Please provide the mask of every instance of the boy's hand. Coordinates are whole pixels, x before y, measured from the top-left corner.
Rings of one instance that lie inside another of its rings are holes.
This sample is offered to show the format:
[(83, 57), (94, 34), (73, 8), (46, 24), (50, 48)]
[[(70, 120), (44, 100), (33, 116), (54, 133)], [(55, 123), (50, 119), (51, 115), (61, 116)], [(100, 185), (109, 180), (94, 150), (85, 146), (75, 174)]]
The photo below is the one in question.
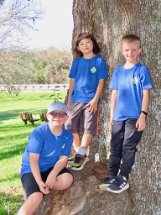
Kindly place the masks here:
[(40, 191), (45, 194), (51, 193), (50, 192), (50, 191), (48, 187), (47, 187), (43, 181), (41, 181), (40, 183), (39, 181), (39, 185), (38, 183)]
[(145, 129), (146, 125), (146, 116), (144, 114), (140, 114), (140, 116), (136, 123), (136, 127), (138, 131), (143, 131)]
[(52, 189), (55, 183), (56, 179), (56, 175), (54, 171), (52, 170), (48, 176), (46, 181), (45, 184), (49, 189)]
[(94, 112), (94, 114), (97, 110), (98, 106), (97, 102), (93, 99), (88, 103), (88, 111), (90, 112)]

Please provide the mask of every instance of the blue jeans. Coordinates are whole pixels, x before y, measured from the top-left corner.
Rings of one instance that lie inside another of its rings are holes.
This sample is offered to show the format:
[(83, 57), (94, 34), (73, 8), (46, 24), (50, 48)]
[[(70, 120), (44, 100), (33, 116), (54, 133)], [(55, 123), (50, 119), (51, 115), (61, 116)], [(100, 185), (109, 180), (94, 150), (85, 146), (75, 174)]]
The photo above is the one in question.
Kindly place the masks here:
[(142, 135), (142, 131), (137, 131), (136, 127), (136, 123), (137, 119), (126, 119), (128, 120), (120, 121), (113, 121), (112, 129), (112, 133), (110, 145), (109, 169), (109, 175), (112, 176), (117, 176), (119, 171), (119, 174), (128, 178), (135, 160), (135, 154), (137, 150), (137, 145), (140, 140)]

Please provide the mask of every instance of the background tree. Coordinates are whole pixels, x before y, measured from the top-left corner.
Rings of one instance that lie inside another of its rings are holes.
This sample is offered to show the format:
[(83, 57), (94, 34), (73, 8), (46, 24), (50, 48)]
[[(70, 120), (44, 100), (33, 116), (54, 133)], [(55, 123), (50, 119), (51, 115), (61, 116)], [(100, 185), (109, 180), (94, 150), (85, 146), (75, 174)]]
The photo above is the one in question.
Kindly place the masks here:
[(16, 92), (14, 88), (13, 89), (13, 84), (23, 83), (23, 80), (27, 80), (29, 81), (32, 74), (31, 73), (30, 64), (27, 64), (27, 63), (24, 58), (25, 58), (25, 53), (21, 51), (17, 52), (18, 51), (8, 51), (2, 50), (4, 51), (0, 51), (0, 84), (4, 84), (8, 86), (7, 87), (9, 93)]
[(67, 83), (67, 76), (68, 72), (71, 62), (72, 56), (70, 52), (65, 50), (58, 50), (52, 47), (46, 50), (40, 51), (27, 51), (23, 45), (23, 41), (25, 37), (29, 32), (28, 29), (35, 29), (35, 23), (37, 19), (40, 19), (43, 13), (39, 0), (7, 0), (3, 1), (0, 1), (0, 62), (0, 84), (4, 84), (8, 86), (8, 90), (11, 94), (15, 89), (13, 85), (16, 84), (38, 84)]
[[(147, 120), (147, 128), (144, 133), (138, 148), (135, 165), (132, 172), (130, 180), (130, 189), (118, 195), (116, 195), (106, 192), (101, 193), (96, 187), (100, 182), (98, 176), (104, 173), (103, 166), (98, 166), (97, 170), (95, 165), (87, 164), (87, 168), (80, 173), (75, 174), (76, 178), (75, 183), (71, 189), (64, 194), (54, 194), (52, 202), (54, 206), (50, 206), (50, 214), (59, 214), (63, 215), (67, 214), (88, 215), (86, 214), (103, 215), (161, 215), (161, 197), (160, 193), (161, 175), (161, 137), (160, 133), (161, 103), (161, 81), (160, 77), (161, 69), (161, 59), (160, 61), (161, 51), (160, 35), (161, 25), (161, 0), (112, 0), (73, 0), (73, 6), (74, 27), (73, 36), (73, 44), (77, 35), (82, 32), (87, 31), (92, 32), (99, 42), (102, 50), (102, 54), (109, 64), (110, 67), (109, 72), (111, 74), (115, 66), (123, 63), (123, 59), (119, 53), (120, 45), (119, 43), (122, 36), (128, 33), (136, 34), (141, 37), (143, 52), (140, 61), (149, 67), (153, 81), (153, 89), (151, 93), (151, 101), (149, 113)], [(109, 117), (109, 99), (108, 82), (104, 90), (100, 126), (101, 133), (100, 137), (95, 140), (91, 148), (91, 154), (94, 154), (99, 143), (101, 145), (100, 158), (103, 162), (105, 157), (103, 147), (109, 144), (110, 134), (108, 127)], [(43, 214), (43, 206), (38, 213)], [(51, 200), (48, 199), (48, 206), (51, 205)], [(93, 174), (91, 171), (93, 168)]]
[[(29, 28), (34, 28), (34, 24), (37, 19), (39, 18), (42, 13), (42, 8), (41, 10), (40, 5), (37, 0), (32, 0), (30, 1), (26, 0), (20, 1), (22, 0), (7, 0), (3, 1), (0, 1), (0, 57), (1, 55), (0, 64), (0, 83), (4, 83), (8, 85), (8, 89), (12, 89), (11, 85), (15, 83), (19, 80), (21, 72), (22, 72), (22, 62), (20, 61), (20, 57), (14, 57), (17, 56), (17, 52), (15, 52), (19, 47), (24, 48), (23, 43), (24, 37), (22, 36), (26, 35)], [(23, 75), (24, 74), (22, 74), (21, 79)]]
[(51, 84), (56, 83), (54, 84), (67, 83), (68, 81), (67, 76), (71, 62), (72, 58), (71, 51), (59, 50), (55, 48), (50, 48), (45, 50), (39, 51), (35, 51), (13, 50), (0, 50), (0, 84), (12, 85), (15, 84)]
[(32, 69), (34, 77), (33, 79), (33, 83), (48, 84), (54, 84), (52, 83), (58, 84), (67, 83), (68, 81), (67, 76), (68, 78), (68, 73), (70, 66), (72, 58), (71, 52), (66, 50), (60, 50), (51, 47), (46, 50), (38, 52), (33, 53), (31, 60), (32, 64), (33, 64)]

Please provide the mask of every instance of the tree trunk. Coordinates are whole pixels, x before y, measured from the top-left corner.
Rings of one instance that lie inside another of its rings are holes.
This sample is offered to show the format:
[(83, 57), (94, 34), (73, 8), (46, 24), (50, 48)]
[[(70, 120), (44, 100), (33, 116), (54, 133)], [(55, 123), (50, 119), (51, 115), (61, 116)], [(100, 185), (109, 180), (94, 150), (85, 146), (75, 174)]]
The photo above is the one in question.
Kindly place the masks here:
[[(161, 0), (132, 0), (134, 1), (126, 0), (115, 0), (111, 1), (105, 0), (75, 0), (73, 9), (74, 21), (74, 27), (73, 40), (80, 32), (87, 31), (92, 32), (99, 42), (102, 49), (102, 54), (110, 65), (110, 75), (112, 72), (114, 67), (122, 63), (123, 60), (119, 53), (119, 43), (122, 36), (128, 33), (133, 33), (140, 36), (142, 43), (143, 53), (141, 57), (142, 62), (149, 67), (153, 81), (153, 86), (154, 88), (151, 93), (151, 102), (149, 114), (147, 121), (147, 127), (139, 146), (134, 169), (132, 174), (130, 183), (131, 187), (131, 193), (133, 204), (134, 214), (144, 214), (148, 215), (153, 214), (161, 214), (160, 176), (161, 172), (161, 164), (160, 160), (161, 154), (161, 144), (160, 146), (161, 138), (160, 132), (161, 100), (161, 81), (159, 73), (161, 73), (161, 62), (160, 58), (161, 54), (161, 45), (160, 41), (161, 25)], [(102, 107), (101, 132), (101, 136), (97, 142), (106, 144), (109, 142), (108, 121), (108, 111), (109, 101), (108, 82), (103, 96), (104, 100)], [(99, 157), (103, 157), (101, 153)]]
[[(161, 45), (160, 41), (161, 29), (161, 0), (112, 0), (74, 0), (73, 5), (74, 28), (73, 35), (73, 45), (77, 35), (82, 32), (87, 31), (93, 33), (99, 43), (102, 51), (102, 55), (107, 61), (110, 67), (109, 72), (111, 77), (114, 67), (123, 63), (123, 59), (119, 53), (120, 48), (119, 43), (122, 36), (128, 33), (136, 34), (140, 36), (142, 43), (143, 53), (141, 57), (141, 62), (149, 67), (153, 81), (153, 89), (151, 93), (151, 101), (149, 113), (147, 120), (147, 127), (138, 148), (135, 165), (132, 172), (130, 180), (130, 189), (119, 195), (104, 192), (102, 193), (97, 189), (97, 185), (101, 182), (102, 177), (106, 175), (106, 167), (101, 163), (95, 164), (91, 163), (89, 168), (77, 173), (75, 182), (73, 186), (69, 191), (55, 195), (54, 199), (57, 199), (57, 207), (59, 204), (59, 209), (54, 209), (54, 205), (51, 213), (51, 206), (49, 214), (69, 214), (86, 215), (90, 214), (95, 215), (117, 215), (161, 215), (161, 197), (160, 193), (161, 187), (161, 164), (160, 160), (161, 156), (161, 136), (160, 132), (161, 104), (161, 81), (160, 77), (161, 69)], [(101, 133), (100, 137), (94, 140), (91, 149), (92, 160), (99, 144), (99, 150), (100, 160), (105, 162), (106, 155), (105, 146), (109, 146), (110, 133), (109, 130), (109, 92), (108, 87), (109, 85), (108, 80), (103, 95), (103, 99), (100, 126)]]

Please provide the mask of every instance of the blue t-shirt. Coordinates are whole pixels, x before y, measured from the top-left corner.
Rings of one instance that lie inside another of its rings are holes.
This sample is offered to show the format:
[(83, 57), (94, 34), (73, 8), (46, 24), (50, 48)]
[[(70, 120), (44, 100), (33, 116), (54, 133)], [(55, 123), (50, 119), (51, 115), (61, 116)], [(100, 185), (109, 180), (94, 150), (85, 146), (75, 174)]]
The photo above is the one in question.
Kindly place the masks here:
[(108, 77), (108, 73), (107, 64), (104, 59), (101, 56), (97, 55), (90, 59), (85, 59), (84, 57), (80, 57), (74, 60), (72, 64), (70, 72), (69, 77), (75, 79), (75, 82), (74, 89), (71, 96), (71, 102), (74, 102), (87, 103), (93, 99), (96, 93), (96, 92), (99, 82), (100, 79), (104, 79)]
[(46, 123), (35, 128), (32, 132), (29, 137), (28, 143), (25, 150), (22, 160), (22, 164), (20, 176), (21, 176), (21, 178), (24, 173), (30, 173), (31, 171), (29, 157), (29, 153), (33, 153), (38, 154), (40, 155), (39, 160), (39, 164), (40, 172), (43, 172), (54, 166), (61, 156), (69, 156), (70, 154), (73, 138), (72, 134), (64, 128), (63, 127), (62, 134), (59, 136), (55, 136), (50, 130), (49, 125), (50, 124)]
[(141, 111), (142, 103), (142, 91), (147, 89), (148, 90), (152, 88), (151, 77), (150, 79), (149, 71), (146, 67), (139, 63), (130, 69), (125, 69), (124, 66), (117, 67), (114, 71), (110, 84), (110, 89), (117, 90), (118, 92), (117, 100), (116, 104), (115, 109), (113, 120), (120, 121), (128, 119), (138, 119)]

